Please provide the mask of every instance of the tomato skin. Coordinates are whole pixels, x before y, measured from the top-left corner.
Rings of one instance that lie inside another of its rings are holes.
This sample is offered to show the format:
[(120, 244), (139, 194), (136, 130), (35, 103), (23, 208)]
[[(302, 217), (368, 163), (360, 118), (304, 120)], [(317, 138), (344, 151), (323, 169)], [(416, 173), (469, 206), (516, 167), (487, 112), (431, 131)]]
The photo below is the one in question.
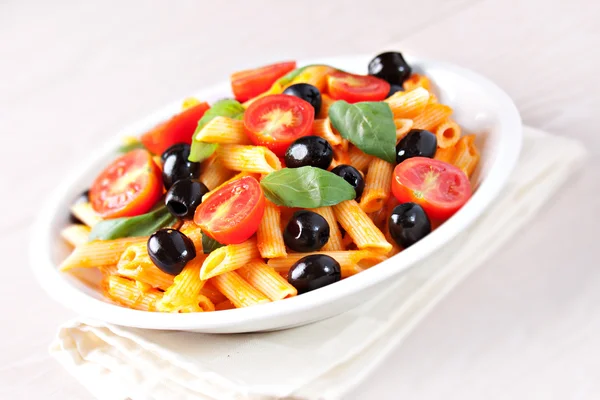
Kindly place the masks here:
[(239, 244), (251, 238), (257, 230), (264, 213), (265, 205), (265, 198), (259, 183), (254, 177), (247, 176), (227, 184), (213, 193), (198, 206), (193, 221), (202, 228), (202, 232), (222, 244)]
[(149, 131), (142, 135), (141, 140), (145, 147), (154, 154), (160, 155), (169, 147), (177, 143), (184, 143), (191, 144), (193, 134), (198, 124), (198, 122), (210, 107), (207, 103), (202, 102), (185, 110), (169, 119), (169, 120), (159, 124)]
[(413, 157), (402, 162), (396, 166), (392, 183), (392, 191), (399, 203), (413, 202), (421, 205), (430, 219), (444, 220), (449, 218), (461, 208), (471, 196), (472, 191), (468, 177), (463, 171), (451, 164), (441, 161), (424, 157)]
[(230, 79), (233, 93), (239, 102), (244, 102), (269, 90), (274, 83), (278, 79), (296, 68), (296, 61), (289, 61), (269, 65), (249, 70), (240, 71), (232, 74)]
[(146, 213), (156, 204), (162, 195), (163, 189), (160, 169), (154, 161), (151, 154), (144, 149), (136, 149), (125, 154), (115, 160), (99, 174), (90, 189), (89, 197), (92, 208), (104, 218), (130, 217)]
[(306, 101), (297, 97), (283, 94), (265, 96), (252, 103), (247, 109), (244, 115), (244, 125), (246, 133), (252, 142), (256, 145), (267, 147), (279, 157), (283, 157), (290, 144), (300, 137), (310, 135), (314, 118), (314, 108)]
[(387, 96), (390, 89), (390, 84), (384, 80), (368, 75), (359, 75), (351, 74), (341, 71), (336, 71), (328, 75), (328, 91), (330, 96), (336, 100), (344, 100), (350, 103), (366, 101), (383, 101)]

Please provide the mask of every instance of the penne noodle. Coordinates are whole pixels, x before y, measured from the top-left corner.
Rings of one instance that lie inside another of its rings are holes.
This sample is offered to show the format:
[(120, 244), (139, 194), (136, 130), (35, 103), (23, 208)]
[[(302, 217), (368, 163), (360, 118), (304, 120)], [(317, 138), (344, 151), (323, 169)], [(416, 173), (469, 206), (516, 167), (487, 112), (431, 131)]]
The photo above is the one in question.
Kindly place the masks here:
[(281, 225), (281, 213), (278, 207), (268, 200), (265, 200), (265, 210), (257, 231), (257, 246), (260, 253), (261, 257), (266, 258), (284, 257), (287, 255)]
[(455, 153), (456, 150), (454, 146), (452, 147), (446, 148), (442, 148), (438, 147), (435, 154), (434, 158), (437, 160), (442, 161), (449, 163), (452, 163)]
[(215, 310), (218, 311), (233, 309), (235, 308), (235, 307), (232, 302), (228, 299), (224, 298), (226, 299), (222, 301), (217, 304), (215, 304)]
[(242, 171), (236, 174), (229, 179), (223, 182), (219, 185), (203, 196), (202, 199), (204, 201), (213, 194), (217, 192), (220, 188), (226, 185), (231, 182), (238, 180), (246, 176), (251, 176), (258, 180), (260, 176), (259, 174)]
[(333, 127), (330, 122), (329, 117), (324, 119), (316, 119), (313, 123), (312, 134), (323, 138), (327, 140), (331, 146), (335, 146), (341, 144), (343, 140), (341, 136)]
[(70, 210), (73, 215), (82, 222), (86, 225), (92, 228), (99, 222), (102, 221), (102, 217), (94, 210), (89, 202), (82, 202), (74, 204), (73, 205)]
[(321, 98), (322, 98), (322, 102), (320, 111), (317, 117), (320, 119), (323, 119), (328, 117), (328, 113), (329, 109), (331, 106), (336, 100), (332, 99), (331, 97), (324, 93), (322, 93)]
[(210, 300), (213, 304), (217, 304), (228, 299), (219, 291), (212, 285), (210, 281), (206, 281), (206, 282), (200, 291), (200, 295), (204, 296)]
[(475, 138), (475, 135), (468, 135), (461, 138), (455, 146), (455, 152), (452, 163), (463, 171), (469, 177), (472, 175), (480, 159), (480, 154), (474, 142)]
[(437, 144), (439, 148), (449, 148), (454, 146), (459, 141), (461, 134), (461, 129), (457, 123), (452, 120), (446, 120), (438, 125), (433, 133), (435, 133), (437, 140)]
[(187, 109), (195, 106), (199, 104), (200, 104), (200, 102), (197, 98), (193, 97), (187, 97), (182, 103), (182, 110), (186, 110)]
[(322, 216), (327, 222), (329, 226), (330, 230), (330, 235), (329, 239), (322, 249), (324, 251), (337, 251), (342, 250), (346, 247), (343, 246), (341, 232), (338, 225), (332, 207), (321, 207), (311, 210)]
[(76, 247), (72, 253), (61, 263), (59, 270), (64, 271), (77, 267), (84, 268), (94, 268), (110, 266), (117, 264), (122, 254), (130, 245), (138, 243), (146, 243), (149, 237), (137, 237), (135, 238), (123, 238), (112, 240), (96, 240), (84, 243)]
[(426, 89), (422, 88), (418, 88), (407, 92), (398, 91), (384, 101), (389, 104), (395, 119), (400, 118), (413, 118), (422, 113), (426, 106), (427, 106), (430, 95)]
[(137, 243), (129, 246), (123, 253), (117, 265), (118, 274), (122, 276), (130, 278), (146, 284), (154, 288), (158, 288), (164, 290), (168, 289), (173, 283), (174, 277), (162, 271), (153, 263), (148, 254), (147, 247), (147, 243)]
[(369, 267), (388, 258), (380, 253), (366, 250), (355, 250), (351, 251), (323, 251), (308, 253), (296, 253), (290, 254), (285, 258), (270, 259), (267, 264), (279, 273), (287, 273), (293, 265), (301, 259), (309, 255), (320, 254), (329, 256), (335, 259), (340, 265), (342, 276), (344, 278), (355, 274), (363, 270), (363, 267)]
[(268, 174), (282, 168), (281, 162), (277, 156), (270, 150), (265, 147), (259, 146), (225, 145), (220, 145), (216, 152), (219, 159), (226, 168), (236, 171), (243, 171), (264, 174)]
[(250, 239), (239, 244), (228, 245), (217, 249), (210, 253), (204, 262), (200, 270), (200, 279), (207, 280), (220, 274), (235, 270), (246, 264), (253, 259), (261, 257), (257, 247), (257, 243), (255, 239)]
[(365, 180), (365, 188), (361, 197), (360, 206), (366, 213), (372, 213), (381, 209), (390, 196), (391, 190), (392, 177), (394, 169), (394, 165), (379, 158), (374, 158), (369, 167)]
[(426, 76), (414, 73), (403, 83), (403, 87), (405, 91), (410, 91), (417, 88), (423, 88), (430, 92), (432, 88), (430, 80)]
[(285, 298), (292, 297), (297, 295), (297, 290), (283, 278), (271, 267), (266, 264), (261, 260), (255, 260), (238, 269), (237, 273), (252, 286), (265, 295), (272, 301), (280, 300)]
[(245, 133), (243, 121), (220, 116), (216, 116), (199, 131), (195, 136), (195, 140), (208, 143), (231, 144), (238, 144), (240, 145), (251, 144), (251, 142)]
[(399, 118), (394, 120), (394, 122), (396, 126), (396, 143), (397, 143), (401, 140), (409, 133), (413, 126), (413, 120), (409, 119)]
[(145, 311), (158, 311), (157, 305), (162, 297), (162, 292), (140, 283), (132, 280), (114, 275), (108, 277), (105, 290), (106, 295), (115, 302), (122, 305), (133, 309)]
[(385, 254), (391, 250), (392, 246), (385, 238), (383, 234), (375, 225), (368, 216), (361, 208), (355, 200), (348, 200), (332, 206), (337, 220), (344, 229), (350, 236), (359, 249), (364, 250), (373, 250)]
[(448, 119), (452, 113), (452, 109), (448, 106), (440, 104), (429, 104), (422, 113), (417, 116), (413, 119), (413, 129), (418, 129), (433, 130), (440, 124), (444, 121)]
[(215, 155), (213, 155), (201, 164), (201, 172), (198, 179), (211, 191), (226, 181), (233, 175), (232, 171), (224, 167), (223, 165)]
[(350, 162), (350, 158), (348, 152), (349, 143), (346, 139), (342, 139), (342, 142), (338, 145), (332, 146), (333, 152), (333, 159), (330, 165), (330, 169), (332, 169), (339, 165), (348, 165)]
[(364, 173), (373, 158), (373, 156), (364, 153), (358, 148), (354, 146), (350, 146), (350, 148), (348, 152), (350, 165), (360, 171)]
[(200, 295), (200, 291), (206, 282), (201, 280), (199, 275), (202, 264), (206, 257), (203, 253), (197, 253), (196, 257), (192, 260), (188, 262), (180, 274), (174, 277), (172, 285), (167, 288), (161, 301), (158, 305), (159, 311), (176, 312), (192, 304), (198, 306), (198, 299)]
[(79, 224), (72, 224), (61, 230), (60, 234), (63, 239), (74, 247), (81, 245), (88, 242), (88, 238), (91, 230), (87, 225)]
[(231, 301), (236, 308), (252, 306), (258, 304), (270, 302), (269, 298), (253, 287), (238, 274), (234, 271), (229, 271), (211, 278), (210, 282), (226, 297)]

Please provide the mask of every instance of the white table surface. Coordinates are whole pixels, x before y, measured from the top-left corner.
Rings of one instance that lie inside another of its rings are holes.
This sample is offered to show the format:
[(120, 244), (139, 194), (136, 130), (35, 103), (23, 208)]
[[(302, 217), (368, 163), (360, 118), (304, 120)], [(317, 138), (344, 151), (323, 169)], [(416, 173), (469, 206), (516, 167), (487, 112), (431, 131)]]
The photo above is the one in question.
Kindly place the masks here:
[(0, 0), (0, 134), (2, 195), (0, 199), (0, 252), (3, 256), (0, 325), (0, 399), (87, 399), (92, 397), (48, 356), (46, 349), (58, 325), (74, 314), (51, 301), (34, 281), (27, 262), (28, 231), (40, 201), (66, 173), (117, 128), (170, 101), (185, 97), (190, 91), (222, 79), (238, 67), (259, 65), (266, 60), (345, 54), (399, 49), (464, 65), (492, 78), (514, 98), (526, 124), (582, 140), (591, 153), (589, 164), (541, 211), (539, 218), (449, 296), (349, 399), (600, 399), (600, 264), (598, 253), (600, 235), (600, 133), (597, 120), (600, 110), (600, 6), (597, 0), (506, 0), (285, 1), (169, 2), (101, 0), (92, 2)]

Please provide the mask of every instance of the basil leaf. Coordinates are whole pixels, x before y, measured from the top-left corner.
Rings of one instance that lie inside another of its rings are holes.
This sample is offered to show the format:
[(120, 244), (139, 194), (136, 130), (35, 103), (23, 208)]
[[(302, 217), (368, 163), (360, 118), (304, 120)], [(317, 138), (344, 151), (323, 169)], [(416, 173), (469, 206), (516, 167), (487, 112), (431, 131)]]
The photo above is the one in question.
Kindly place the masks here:
[(202, 244), (203, 252), (204, 254), (208, 254), (217, 249), (224, 246), (224, 245), (218, 242), (207, 235), (203, 232), (202, 233)]
[(111, 240), (126, 237), (135, 237), (148, 236), (160, 229), (172, 225), (176, 222), (177, 218), (171, 215), (164, 205), (155, 210), (138, 216), (104, 220), (94, 226), (89, 236), (89, 240)]
[(214, 153), (217, 147), (217, 144), (201, 142), (196, 140), (195, 139), (196, 134), (208, 123), (215, 117), (220, 116), (236, 119), (242, 119), (245, 109), (238, 101), (231, 99), (224, 99), (216, 102), (210, 109), (205, 112), (203, 116), (199, 121), (196, 129), (193, 135), (193, 140), (189, 157), (188, 156), (189, 161), (200, 162), (204, 160)]
[(341, 136), (345, 138), (365, 153), (375, 156), (391, 163), (395, 163), (396, 129), (392, 112), (388, 104), (384, 102), (362, 102), (350, 104), (345, 101), (336, 101), (329, 109), (329, 117), (333, 126), (340, 132)]
[(354, 188), (342, 178), (326, 170), (309, 166), (298, 168), (286, 168), (271, 173), (261, 180), (260, 184), (266, 197), (272, 202), (280, 206), (308, 208), (314, 208), (334, 205), (346, 200), (354, 199), (356, 195)]

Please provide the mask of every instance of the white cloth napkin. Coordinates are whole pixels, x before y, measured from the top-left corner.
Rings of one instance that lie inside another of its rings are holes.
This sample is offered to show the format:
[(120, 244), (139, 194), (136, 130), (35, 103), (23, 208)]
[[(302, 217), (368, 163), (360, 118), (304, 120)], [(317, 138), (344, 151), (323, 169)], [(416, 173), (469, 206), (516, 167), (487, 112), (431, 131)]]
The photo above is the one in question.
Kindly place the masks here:
[(144, 330), (120, 327), (81, 318), (64, 324), (50, 348), (51, 354), (98, 399), (186, 399), (338, 399), (363, 380), (393, 347), (397, 346), (447, 293), (502, 245), (505, 241), (530, 222), (536, 212), (585, 158), (585, 149), (577, 142), (525, 127), (525, 138), (519, 163), (503, 193), (495, 203), (473, 226), (431, 257), (410, 269), (389, 286), (386, 291), (366, 304), (335, 317), (306, 326), (278, 332), (229, 335), (214, 335), (194, 333)]

